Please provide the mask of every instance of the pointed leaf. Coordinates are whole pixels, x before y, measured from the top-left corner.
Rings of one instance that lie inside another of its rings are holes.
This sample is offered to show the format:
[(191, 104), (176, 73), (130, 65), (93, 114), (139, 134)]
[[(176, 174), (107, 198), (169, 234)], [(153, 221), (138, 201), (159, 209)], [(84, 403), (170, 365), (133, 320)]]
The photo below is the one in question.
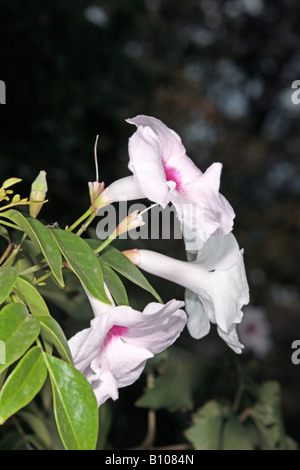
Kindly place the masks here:
[(17, 278), (17, 272), (15, 268), (7, 266), (5, 267), (0, 268), (0, 304), (3, 303), (8, 296), (12, 290), (16, 282)]
[(69, 364), (45, 353), (44, 356), (50, 377), (53, 391), (54, 407), (55, 418), (60, 436), (64, 445), (67, 450), (94, 450), (96, 445), (98, 433), (98, 408), (96, 399), (93, 391), (90, 385), (86, 379), (79, 371)]
[(54, 276), (60, 285), (63, 287), (64, 283), (62, 273), (62, 261), (61, 254), (55, 242), (46, 227), (36, 219), (21, 213), (13, 209), (11, 209), (1, 213), (1, 216), (7, 218), (16, 224), (27, 234), (29, 238), (39, 246)]
[(24, 302), (27, 306), (32, 314), (37, 317), (44, 316), (50, 316), (48, 308), (43, 298), (38, 291), (33, 283), (25, 276), (19, 275), (16, 282), (14, 289), (16, 293)]
[(0, 373), (5, 370), (8, 366), (21, 357), (37, 337), (40, 331), (40, 324), (37, 318), (28, 314), (28, 311), (24, 304), (17, 303), (11, 303), (3, 308), (0, 313), (0, 338), (5, 345), (5, 356), (6, 364), (0, 364)]
[(117, 274), (115, 272), (107, 263), (100, 259), (99, 260), (100, 264), (102, 268), (104, 279), (104, 281), (112, 295), (117, 305), (129, 305), (126, 289), (125, 289), (124, 285)]
[(34, 347), (28, 351), (25, 355), (19, 362), (13, 371), (7, 379), (0, 393), (0, 424), (2, 424), (11, 416), (30, 402), (36, 395), (39, 392), (45, 381), (47, 376), (47, 369), (43, 358), (41, 349), (38, 347)]
[(63, 255), (71, 268), (91, 295), (103, 302), (110, 304), (110, 302), (105, 292), (103, 279), (103, 275), (101, 267), (97, 257), (86, 241), (71, 232), (59, 229), (49, 229), (53, 237), (56, 241)]

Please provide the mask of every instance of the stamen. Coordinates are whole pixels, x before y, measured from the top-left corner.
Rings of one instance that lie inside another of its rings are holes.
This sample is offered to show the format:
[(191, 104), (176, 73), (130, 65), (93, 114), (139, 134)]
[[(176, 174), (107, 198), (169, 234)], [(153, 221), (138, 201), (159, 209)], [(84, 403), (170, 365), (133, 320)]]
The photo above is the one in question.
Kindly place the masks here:
[(95, 164), (96, 174), (96, 181), (99, 182), (99, 176), (98, 165), (97, 150), (97, 146), (99, 135), (97, 135), (96, 138), (94, 149)]

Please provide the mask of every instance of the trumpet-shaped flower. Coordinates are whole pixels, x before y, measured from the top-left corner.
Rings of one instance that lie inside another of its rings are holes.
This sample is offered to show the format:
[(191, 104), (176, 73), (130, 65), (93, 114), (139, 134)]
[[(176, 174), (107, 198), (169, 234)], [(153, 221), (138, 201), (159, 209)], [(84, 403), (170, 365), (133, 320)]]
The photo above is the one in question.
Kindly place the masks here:
[(236, 353), (241, 353), (243, 346), (239, 341), (236, 331), (236, 324), (241, 322), (243, 315), (241, 308), (249, 302), (249, 292), (243, 260), (243, 252), (239, 248), (235, 238), (231, 233), (222, 237), (211, 237), (198, 252), (195, 260), (191, 262), (174, 259), (158, 253), (146, 250), (135, 250), (131, 257), (140, 268), (148, 272), (174, 282), (186, 288), (186, 305), (185, 309), (188, 315), (187, 327), (192, 337), (199, 339), (207, 335), (210, 329), (210, 323), (216, 324), (219, 334)]
[(90, 327), (79, 332), (68, 341), (75, 367), (84, 374), (92, 386), (99, 406), (109, 398), (116, 400), (118, 396), (118, 388), (128, 386), (137, 380), (141, 374), (148, 359), (167, 348), (178, 338), (186, 323), (187, 317), (185, 312), (181, 309), (185, 303), (173, 300), (164, 305), (157, 303), (149, 303), (142, 313), (127, 306), (104, 306), (100, 301), (88, 295), (95, 317), (91, 322)]
[(129, 199), (147, 198), (165, 207), (170, 201), (175, 207), (180, 221), (185, 225), (192, 228), (202, 241), (206, 241), (211, 235), (220, 236), (228, 233), (232, 230), (233, 222), (235, 215), (232, 208), (228, 202), (219, 192), (221, 171), (222, 167), (221, 163), (213, 163), (203, 174), (187, 155), (179, 135), (159, 120), (149, 116), (140, 115), (126, 121), (133, 124), (138, 128), (129, 140), (129, 169), (133, 172), (133, 176), (124, 178), (113, 183), (108, 188), (110, 193), (115, 200), (125, 197)]

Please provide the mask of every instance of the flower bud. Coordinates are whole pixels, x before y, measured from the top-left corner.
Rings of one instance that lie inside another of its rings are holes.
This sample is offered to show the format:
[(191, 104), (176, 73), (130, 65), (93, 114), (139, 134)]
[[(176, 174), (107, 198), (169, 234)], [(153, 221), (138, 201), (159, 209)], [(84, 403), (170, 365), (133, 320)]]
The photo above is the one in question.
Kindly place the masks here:
[(30, 204), (29, 209), (30, 215), (35, 218), (36, 218), (40, 211), (46, 196), (47, 190), (48, 190), (46, 178), (46, 172), (41, 170), (38, 176), (32, 184), (30, 196), (30, 201), (33, 202), (38, 202), (35, 204)]

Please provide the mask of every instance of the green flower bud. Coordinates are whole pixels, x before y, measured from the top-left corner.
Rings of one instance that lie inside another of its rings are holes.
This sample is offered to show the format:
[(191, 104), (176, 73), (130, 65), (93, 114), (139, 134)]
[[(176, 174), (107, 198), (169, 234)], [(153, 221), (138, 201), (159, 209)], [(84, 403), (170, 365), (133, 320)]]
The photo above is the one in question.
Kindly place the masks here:
[(46, 196), (47, 190), (48, 190), (46, 178), (46, 172), (41, 170), (38, 176), (32, 184), (31, 188), (30, 199), (31, 202), (35, 201), (38, 203), (34, 204), (30, 204), (29, 209), (30, 215), (35, 218), (36, 218), (40, 211)]

